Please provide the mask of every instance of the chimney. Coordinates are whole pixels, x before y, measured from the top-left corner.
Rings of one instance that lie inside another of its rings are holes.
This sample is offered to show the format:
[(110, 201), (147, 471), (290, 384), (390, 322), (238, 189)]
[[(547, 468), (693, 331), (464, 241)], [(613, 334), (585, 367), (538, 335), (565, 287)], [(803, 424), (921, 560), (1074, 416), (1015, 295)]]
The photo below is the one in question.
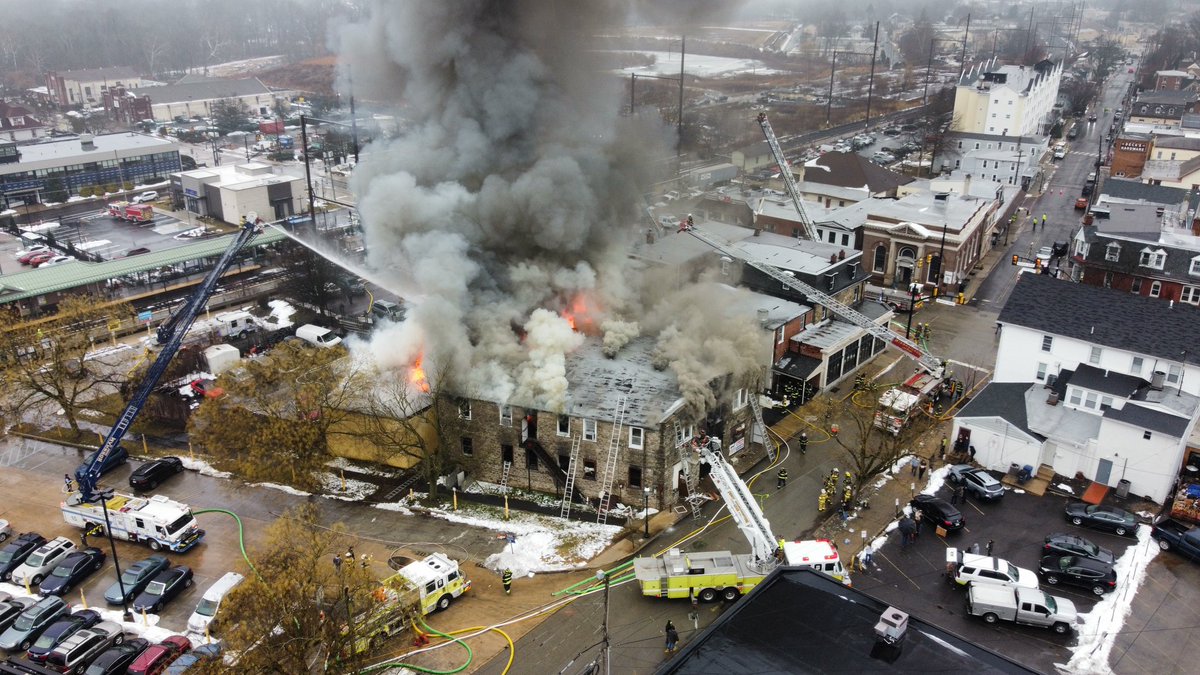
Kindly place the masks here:
[(1051, 391), (1048, 396), (1046, 403), (1051, 406), (1056, 406), (1059, 402), (1059, 393), (1056, 391)]
[(761, 327), (766, 327), (769, 316), (768, 310), (764, 308), (757, 309), (757, 317)]
[(85, 133), (80, 135), (81, 150), (90, 151), (95, 150), (94, 135)]
[(1164, 388), (1164, 384), (1166, 373), (1163, 371), (1153, 371), (1150, 383), (1150, 389), (1156, 391), (1162, 391)]
[(846, 256), (844, 249), (843, 249), (839, 251), (838, 258), (839, 261), (844, 260)]
[(963, 195), (966, 196), (970, 194), (971, 178), (971, 174), (966, 174), (963, 184)]

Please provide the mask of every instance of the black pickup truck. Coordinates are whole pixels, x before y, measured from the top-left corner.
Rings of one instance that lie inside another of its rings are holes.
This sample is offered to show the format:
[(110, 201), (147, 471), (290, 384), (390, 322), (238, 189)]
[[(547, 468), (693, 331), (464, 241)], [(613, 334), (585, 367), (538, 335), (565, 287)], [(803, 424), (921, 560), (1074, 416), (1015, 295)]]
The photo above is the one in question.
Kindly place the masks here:
[(1200, 560), (1200, 529), (1189, 526), (1170, 518), (1163, 518), (1155, 523), (1151, 532), (1152, 538), (1156, 540), (1160, 548), (1165, 551), (1172, 550), (1194, 560)]

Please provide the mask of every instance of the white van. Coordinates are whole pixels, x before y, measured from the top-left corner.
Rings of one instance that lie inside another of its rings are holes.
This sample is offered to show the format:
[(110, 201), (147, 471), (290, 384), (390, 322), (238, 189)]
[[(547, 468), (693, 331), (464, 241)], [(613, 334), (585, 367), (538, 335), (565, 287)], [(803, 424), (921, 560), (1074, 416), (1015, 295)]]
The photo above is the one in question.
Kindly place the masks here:
[(305, 324), (296, 329), (296, 335), (297, 337), (319, 347), (332, 347), (341, 343), (341, 338), (335, 334), (330, 329), (310, 324)]
[(234, 587), (243, 581), (243, 575), (233, 572), (229, 572), (224, 575), (205, 591), (195, 610), (188, 619), (187, 625), (189, 631), (200, 634), (205, 633), (215, 616), (222, 601)]
[(217, 334), (223, 337), (243, 337), (250, 332), (256, 331), (259, 327), (255, 316), (245, 310), (234, 310), (236, 311), (225, 312), (215, 315), (215, 325)]

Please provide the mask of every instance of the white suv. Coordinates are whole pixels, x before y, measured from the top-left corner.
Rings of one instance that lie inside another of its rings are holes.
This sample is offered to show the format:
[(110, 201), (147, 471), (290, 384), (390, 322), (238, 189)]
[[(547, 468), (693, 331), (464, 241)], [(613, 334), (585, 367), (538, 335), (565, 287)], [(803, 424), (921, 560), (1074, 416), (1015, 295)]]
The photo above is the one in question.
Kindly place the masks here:
[(159, 200), (159, 192), (152, 190), (150, 191), (146, 191), (134, 197), (131, 201), (136, 204), (141, 204), (150, 203)]
[(966, 553), (954, 548), (948, 548), (946, 554), (948, 572), (952, 570), (953, 579), (957, 584), (965, 586), (969, 583), (983, 583), (1034, 589), (1040, 588), (1036, 572), (1018, 567), (1003, 559), (981, 555)]
[(38, 548), (18, 567), (12, 573), (11, 578), (14, 583), (22, 585), (28, 582), (30, 586), (38, 585), (67, 555), (76, 549), (75, 543), (64, 537), (57, 537)]

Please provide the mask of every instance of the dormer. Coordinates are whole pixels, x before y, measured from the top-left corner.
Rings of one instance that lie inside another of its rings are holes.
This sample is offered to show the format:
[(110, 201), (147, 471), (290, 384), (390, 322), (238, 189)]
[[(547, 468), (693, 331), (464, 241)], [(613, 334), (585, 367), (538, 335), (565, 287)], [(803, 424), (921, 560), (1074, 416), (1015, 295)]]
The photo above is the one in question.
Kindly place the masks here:
[(1115, 262), (1119, 261), (1121, 245), (1115, 241), (1106, 245), (1105, 250), (1105, 261)]
[(1166, 256), (1166, 251), (1160, 248), (1156, 250), (1146, 247), (1140, 251), (1139, 265), (1159, 270), (1164, 268)]

